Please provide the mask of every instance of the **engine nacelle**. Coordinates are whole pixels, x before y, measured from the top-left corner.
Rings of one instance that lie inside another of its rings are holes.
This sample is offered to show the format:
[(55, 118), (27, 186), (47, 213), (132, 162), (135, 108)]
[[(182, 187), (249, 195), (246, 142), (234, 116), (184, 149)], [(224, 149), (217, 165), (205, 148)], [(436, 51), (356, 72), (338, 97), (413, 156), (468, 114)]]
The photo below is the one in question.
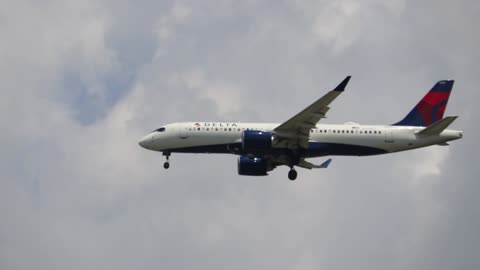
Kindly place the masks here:
[(272, 147), (272, 143), (273, 133), (269, 132), (250, 130), (245, 130), (242, 135), (242, 148), (246, 153), (250, 153), (263, 152), (270, 150)]
[(238, 160), (238, 174), (241, 175), (258, 176), (262, 176), (267, 175), (267, 163), (264, 159), (260, 158), (252, 158), (244, 156), (240, 156)]

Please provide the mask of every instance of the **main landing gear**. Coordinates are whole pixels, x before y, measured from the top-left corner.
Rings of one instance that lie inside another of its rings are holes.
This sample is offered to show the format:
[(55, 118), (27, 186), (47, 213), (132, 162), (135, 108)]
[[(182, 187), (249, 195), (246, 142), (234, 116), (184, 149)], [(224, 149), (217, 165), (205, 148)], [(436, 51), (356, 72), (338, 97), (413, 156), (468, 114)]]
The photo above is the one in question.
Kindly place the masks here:
[(288, 176), (289, 180), (293, 181), (296, 180), (297, 176), (297, 172), (292, 166), (289, 172), (288, 171)]
[(163, 165), (164, 169), (168, 169), (170, 166), (169, 161), (170, 153), (168, 152), (164, 152), (163, 155), (166, 156), (166, 160), (164, 164)]

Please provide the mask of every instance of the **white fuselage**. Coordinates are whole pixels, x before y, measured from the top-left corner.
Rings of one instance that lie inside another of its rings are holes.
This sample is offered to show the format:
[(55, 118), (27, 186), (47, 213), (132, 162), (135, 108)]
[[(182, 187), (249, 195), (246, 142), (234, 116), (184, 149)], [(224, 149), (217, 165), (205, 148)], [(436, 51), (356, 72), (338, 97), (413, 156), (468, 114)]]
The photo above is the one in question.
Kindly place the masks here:
[[(432, 136), (423, 136), (416, 134), (425, 127), (370, 125), (361, 125), (353, 123), (347, 123), (339, 125), (321, 124), (310, 130), (309, 143), (316, 144), (354, 146), (376, 149), (380, 151), (371, 154), (389, 153), (413, 149), (438, 144), (445, 144), (449, 141), (458, 139), (462, 137), (462, 132), (454, 130), (445, 130), (438, 135)], [(198, 153), (228, 153), (228, 151), (218, 150), (219, 146), (241, 144), (243, 130), (256, 130), (270, 132), (280, 124), (268, 123), (230, 123), (208, 122), (188, 122), (186, 123), (175, 123), (164, 126), (164, 131), (154, 131), (143, 138), (140, 142), (141, 146), (154, 151)], [(323, 153), (319, 151), (307, 156), (315, 156), (336, 155), (336, 151)], [(349, 155), (348, 150), (343, 150), (340, 155)], [(360, 154), (354, 151), (350, 155), (367, 155), (370, 153)]]
[(321, 119), (325, 118), (332, 102), (343, 92), (351, 77), (347, 76), (340, 84), (307, 107), (281, 124), (269, 123), (199, 122), (173, 123), (157, 129), (143, 138), (139, 143), (142, 147), (156, 151), (161, 151), (166, 156), (165, 169), (169, 168), (169, 155), (174, 152), (193, 153), (226, 153), (238, 155), (238, 175), (259, 176), (268, 175), (269, 171), (283, 165), (290, 167), (288, 178), (293, 181), (298, 176), (294, 166), (308, 169), (329, 167), (331, 158), (318, 165), (305, 160), (308, 158), (333, 155), (354, 156), (365, 156), (389, 153), (436, 145), (447, 145), (448, 141), (459, 139), (464, 135), (459, 131), (446, 129), (458, 116), (443, 117), (453, 84), (453, 80), (438, 81), (434, 86), (402, 120), (392, 125), (361, 125), (354, 123), (339, 125), (318, 124)]

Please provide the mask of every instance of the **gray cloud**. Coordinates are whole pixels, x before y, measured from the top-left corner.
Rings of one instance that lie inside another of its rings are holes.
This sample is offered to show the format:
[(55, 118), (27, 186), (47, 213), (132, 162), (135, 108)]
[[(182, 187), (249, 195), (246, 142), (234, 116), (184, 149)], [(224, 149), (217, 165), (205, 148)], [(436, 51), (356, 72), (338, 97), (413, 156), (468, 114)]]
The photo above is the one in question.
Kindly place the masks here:
[[(0, 7), (0, 33), (5, 41), (0, 45), (2, 93), (0, 115), (2, 150), (0, 157), (0, 269), (133, 269), (169, 268), (174, 269), (320, 269), (473, 269), (478, 268), (479, 227), (478, 190), (475, 135), (478, 115), (476, 81), (479, 60), (477, 31), (479, 6), (475, 1), (364, 1), (213, 1), (204, 3), (191, 1), (49, 1), (41, 4), (27, 1), (5, 1)], [(454, 126), (465, 131), (466, 137), (448, 147), (436, 147), (384, 156), (361, 158), (336, 156), (329, 171), (301, 171), (299, 181), (292, 183), (286, 179), (286, 168), (280, 168), (263, 179), (236, 176), (235, 156), (172, 155), (172, 170), (163, 171), (161, 154), (141, 150), (136, 143), (142, 135), (165, 123), (190, 120), (283, 121), (334, 86), (347, 75), (354, 75), (348, 89), (334, 104), (325, 122), (391, 123), (401, 118), (438, 79), (457, 79), (447, 114), (460, 115)]]

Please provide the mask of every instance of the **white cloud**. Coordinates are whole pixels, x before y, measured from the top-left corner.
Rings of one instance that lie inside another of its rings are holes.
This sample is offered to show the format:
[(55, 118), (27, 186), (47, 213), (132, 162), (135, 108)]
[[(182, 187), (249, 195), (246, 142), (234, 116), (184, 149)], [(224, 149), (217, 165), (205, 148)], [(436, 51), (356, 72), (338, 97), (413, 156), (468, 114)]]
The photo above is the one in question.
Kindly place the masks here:
[[(292, 184), (286, 178), (286, 168), (281, 168), (262, 179), (236, 176), (234, 156), (173, 155), (171, 170), (163, 171), (161, 154), (147, 151), (137, 145), (138, 139), (157, 125), (182, 119), (242, 116), (255, 108), (255, 118), (291, 116), (312, 98), (322, 95), (318, 82), (343, 77), (348, 68), (359, 74), (358, 93), (351, 93), (332, 108), (329, 121), (346, 112), (382, 114), (394, 105), (364, 100), (400, 91), (403, 96), (418, 96), (418, 88), (411, 87), (412, 72), (427, 69), (436, 74), (438, 54), (414, 49), (403, 44), (416, 44), (425, 37), (422, 28), (431, 34), (456, 20), (424, 24), (425, 13), (416, 14), (414, 2), (397, 1), (358, 3), (350, 1), (295, 1), (295, 12), (283, 3), (223, 1), (217, 5), (182, 2), (162, 3), (166, 9), (152, 10), (149, 2), (134, 2), (148, 29), (142, 42), (150, 41), (153, 53), (134, 67), (126, 66), (123, 53), (138, 54), (138, 47), (132, 46), (126, 51), (115, 49), (116, 43), (133, 41), (109, 39), (112, 29), (120, 29), (131, 6), (115, 2), (58, 2), (48, 5), (34, 5), (13, 1), (3, 6), (0, 28), (4, 41), (0, 45), (0, 80), (2, 84), (0, 107), (2, 150), (0, 157), (0, 240), (0, 268), (137, 269), (165, 268), (232, 269), (287, 269), (406, 268), (425, 268), (414, 257), (426, 257), (428, 268), (435, 269), (459, 257), (431, 247), (443, 240), (458, 240), (458, 234), (475, 236), (476, 228), (462, 227), (458, 222), (471, 218), (476, 202), (473, 197), (462, 197), (464, 190), (477, 190), (477, 181), (464, 181), (476, 176), (473, 154), (476, 146), (466, 139), (447, 148), (436, 147), (396, 155), (360, 158), (336, 158), (328, 171), (300, 171), (300, 179)], [(72, 90), (62, 86), (67, 66), (78, 79), (72, 86), (86, 85), (89, 98), (98, 99), (106, 114), (89, 125), (83, 125), (72, 116), (73, 104), (64, 100)], [(101, 101), (108, 91), (106, 78), (124, 68), (128, 74), (135, 74), (131, 88), (111, 106)], [(463, 87), (457, 94), (456, 110), (475, 98), (475, 69), (462, 69)], [(471, 31), (436, 45), (436, 53), (466, 41), (478, 43)], [(425, 64), (419, 69), (395, 66), (407, 55), (413, 55)], [(385, 37), (368, 31), (373, 26), (378, 31), (392, 32), (379, 46), (388, 45), (387, 49), (365, 46)], [(474, 66), (476, 55), (470, 57), (455, 57), (453, 66)], [(471, 127), (474, 134), (476, 112), (470, 111), (462, 124)], [(393, 85), (384, 70), (394, 73), (400, 83)], [(373, 80), (377, 85), (392, 85), (390, 89), (367, 88)], [(457, 233), (443, 234), (442, 226), (457, 228)], [(469, 13), (458, 20), (470, 20), (474, 26), (476, 17)], [(139, 31), (132, 26), (123, 36), (135, 36)], [(479, 248), (475, 245), (458, 253), (472, 254)], [(472, 256), (462, 261), (478, 266), (478, 259)], [(442, 4), (437, 12), (449, 13), (449, 4)], [(397, 16), (383, 24), (390, 13)], [(468, 10), (465, 3), (454, 3)], [(450, 66), (447, 56), (442, 64)], [(412, 25), (397, 24), (398, 20)], [(314, 46), (304, 45), (313, 40)]]
[(448, 155), (449, 151), (449, 147), (444, 147), (434, 146), (428, 148), (412, 152), (412, 157), (406, 160), (400, 161), (398, 169), (401, 170), (408, 170), (412, 176), (409, 182), (410, 187), (413, 189), (421, 188), (425, 184), (429, 185), (433, 184), (429, 181), (434, 181), (436, 176), (440, 176), (445, 166), (444, 162), (447, 162)]
[(219, 80), (215, 80), (207, 79), (205, 73), (200, 69), (195, 69), (184, 76), (181, 79), (185, 86), (194, 90), (199, 99), (207, 99), (212, 101), (216, 106), (219, 114), (229, 114), (239, 112), (241, 108), (241, 104), (243, 103), (242, 96), (243, 88), (235, 84)]
[(320, 46), (331, 49), (334, 54), (338, 54), (354, 45), (357, 41), (367, 37), (376, 40), (382, 35), (389, 34), (381, 30), (389, 23), (385, 21), (385, 17), (392, 17), (396, 18), (401, 15), (404, 10), (404, 0), (381, 1), (376, 0), (364, 1), (361, 2), (348, 0), (331, 2), (329, 1), (293, 1), (295, 8), (299, 9), (311, 23), (312, 40), (315, 47)]
[(184, 24), (188, 22), (191, 16), (192, 10), (190, 6), (185, 3), (175, 1), (172, 7), (168, 13), (160, 18), (157, 23), (157, 34), (161, 42), (169, 38), (174, 30), (174, 28), (178, 25)]
[(354, 2), (336, 2), (329, 5), (319, 14), (315, 18), (313, 26), (313, 33), (316, 35), (320, 42), (324, 43), (330, 46), (337, 52), (351, 46), (352, 42), (358, 37), (355, 35), (360, 35), (360, 31), (351, 28), (359, 26), (355, 21), (355, 17), (357, 17), (361, 7), (361, 4)]

